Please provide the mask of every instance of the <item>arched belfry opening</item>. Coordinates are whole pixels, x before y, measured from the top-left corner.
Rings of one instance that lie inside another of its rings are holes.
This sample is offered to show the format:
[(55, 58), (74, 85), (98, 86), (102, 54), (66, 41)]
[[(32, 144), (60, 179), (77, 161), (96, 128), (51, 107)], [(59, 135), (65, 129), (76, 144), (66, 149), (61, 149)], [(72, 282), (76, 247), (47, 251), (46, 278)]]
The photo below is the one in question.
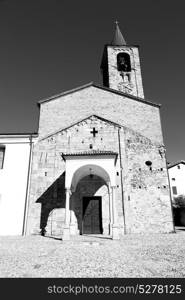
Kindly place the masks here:
[(130, 55), (128, 53), (122, 52), (120, 53), (118, 53), (117, 58), (117, 67), (118, 71), (129, 72), (131, 72), (131, 68)]
[(101, 64), (101, 71), (103, 79), (103, 86), (131, 95), (141, 98), (144, 98), (144, 94), (142, 81), (140, 61), (139, 54), (139, 46), (135, 45), (129, 45), (125, 40), (117, 22), (116, 23), (114, 34), (112, 41), (104, 46), (104, 49)]
[(65, 188), (66, 190), (65, 219), (65, 225), (63, 229), (63, 239), (69, 239), (70, 235), (87, 234), (101, 234), (108, 235), (115, 239), (119, 238), (118, 237), (116, 224), (117, 220), (117, 214), (115, 201), (116, 195), (115, 191), (116, 187), (116, 167), (117, 153), (109, 151), (92, 151), (88, 153), (62, 154), (63, 159), (65, 160), (66, 166)]

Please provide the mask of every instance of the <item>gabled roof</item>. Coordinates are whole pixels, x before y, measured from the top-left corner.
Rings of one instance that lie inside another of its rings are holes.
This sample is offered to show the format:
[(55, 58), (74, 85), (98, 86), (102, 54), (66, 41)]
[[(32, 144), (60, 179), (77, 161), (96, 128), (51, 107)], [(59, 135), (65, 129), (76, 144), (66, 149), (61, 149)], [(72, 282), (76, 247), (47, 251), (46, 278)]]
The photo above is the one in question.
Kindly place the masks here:
[(183, 160), (179, 161), (178, 161), (174, 163), (170, 163), (168, 166), (168, 170), (169, 169), (175, 166), (180, 164), (184, 164), (185, 166), (185, 161)]
[(54, 100), (57, 98), (65, 96), (69, 94), (71, 94), (87, 88), (90, 87), (95, 87), (95, 88), (110, 92), (115, 94), (129, 98), (133, 100), (147, 104), (152, 106), (159, 107), (162, 105), (160, 104), (154, 103), (150, 101), (125, 93), (122, 92), (117, 90), (95, 84), (92, 82), (89, 83), (84, 85), (67, 91), (61, 93), (50, 97), (42, 100), (38, 101), (38, 105)]

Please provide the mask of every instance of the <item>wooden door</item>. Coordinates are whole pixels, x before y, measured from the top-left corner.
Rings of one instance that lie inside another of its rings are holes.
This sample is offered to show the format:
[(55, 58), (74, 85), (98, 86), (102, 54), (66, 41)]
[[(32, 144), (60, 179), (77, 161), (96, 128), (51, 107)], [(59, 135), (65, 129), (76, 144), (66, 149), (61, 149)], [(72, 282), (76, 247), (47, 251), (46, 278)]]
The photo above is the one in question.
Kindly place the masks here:
[(101, 203), (101, 197), (84, 197), (83, 200), (83, 222), (82, 226), (83, 230), (82, 234), (101, 234), (102, 232), (102, 222)]

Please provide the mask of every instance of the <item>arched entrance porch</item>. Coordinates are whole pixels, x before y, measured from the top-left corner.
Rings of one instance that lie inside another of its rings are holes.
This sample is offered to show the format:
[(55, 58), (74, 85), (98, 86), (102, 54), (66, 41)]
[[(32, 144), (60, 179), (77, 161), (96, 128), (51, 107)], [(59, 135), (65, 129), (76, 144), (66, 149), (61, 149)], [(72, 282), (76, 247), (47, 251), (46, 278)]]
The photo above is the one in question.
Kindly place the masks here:
[(66, 196), (65, 219), (65, 225), (63, 229), (63, 240), (69, 239), (72, 234), (96, 233), (107, 234), (111, 235), (112, 238), (119, 239), (118, 232), (117, 217), (115, 191), (116, 187), (115, 180), (116, 172), (115, 167), (117, 156), (117, 154), (112, 152), (102, 152), (100, 153), (94, 153), (90, 155), (84, 154), (75, 155), (69, 154), (63, 154), (63, 157), (66, 163), (66, 176), (65, 180)]
[[(110, 178), (107, 172), (101, 167), (97, 165), (93, 164), (87, 164), (77, 169), (73, 176), (71, 186), (72, 194), (70, 199), (71, 203), (71, 210), (72, 218), (70, 226), (70, 232), (75, 235), (77, 225), (80, 234), (87, 234), (85, 233), (94, 234), (92, 233), (110, 234), (110, 229), (109, 225), (111, 217), (110, 216)], [(78, 218), (75, 221), (75, 215)], [(77, 222), (79, 224), (74, 224)]]

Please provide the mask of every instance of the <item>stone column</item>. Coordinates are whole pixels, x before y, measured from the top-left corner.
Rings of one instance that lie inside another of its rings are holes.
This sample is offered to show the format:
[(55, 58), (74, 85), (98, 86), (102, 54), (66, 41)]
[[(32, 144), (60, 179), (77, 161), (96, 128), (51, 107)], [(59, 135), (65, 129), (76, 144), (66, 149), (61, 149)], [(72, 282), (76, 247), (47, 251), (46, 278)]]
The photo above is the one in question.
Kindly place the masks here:
[(112, 235), (112, 228), (113, 220), (112, 205), (112, 200), (111, 187), (109, 183), (109, 190), (108, 188), (109, 194), (109, 233), (111, 237)]
[(72, 235), (76, 235), (77, 232), (76, 227), (76, 223), (74, 211), (74, 196), (72, 196), (71, 198), (71, 202), (70, 217), (70, 234)]
[(66, 188), (66, 199), (65, 214), (65, 224), (63, 228), (63, 233), (62, 240), (69, 240), (70, 238), (70, 214), (69, 205), (70, 201), (71, 191), (69, 188)]
[(112, 192), (112, 222), (113, 220), (112, 225), (112, 239), (118, 240), (119, 238), (119, 230), (117, 220), (118, 222), (117, 217), (119, 216), (117, 216), (116, 199), (116, 186), (111, 186)]

